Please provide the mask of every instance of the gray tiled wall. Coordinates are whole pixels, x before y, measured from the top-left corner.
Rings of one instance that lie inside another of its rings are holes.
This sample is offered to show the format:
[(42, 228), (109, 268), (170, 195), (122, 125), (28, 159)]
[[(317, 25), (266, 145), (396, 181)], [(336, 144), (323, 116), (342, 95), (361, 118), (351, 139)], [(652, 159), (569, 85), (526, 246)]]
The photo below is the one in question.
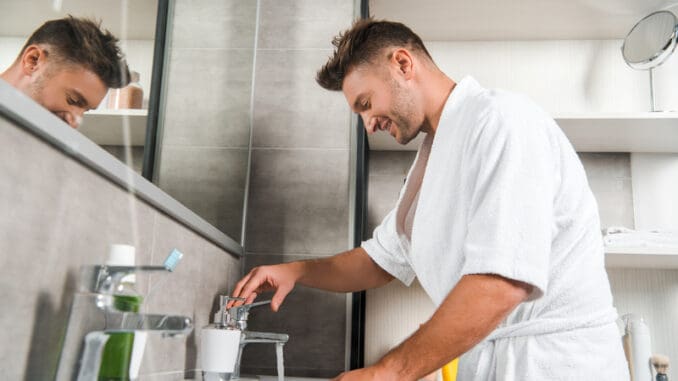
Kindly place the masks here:
[(254, 42), (257, 6), (257, 0), (176, 0), (171, 25), (166, 98), (157, 183), (172, 196), (237, 241), (241, 239), (244, 199), (247, 180), (248, 150), (250, 141), (252, 74), (254, 59)]
[[(204, 326), (213, 309), (213, 299), (220, 293), (226, 292), (239, 277), (240, 265), (237, 259), (72, 159), (20, 128), (0, 119), (0, 178), (0, 243), (3, 253), (0, 257), (0, 295), (5, 307), (0, 315), (0, 343), (0, 373), (5, 380), (31, 380), (54, 379), (74, 293), (77, 289), (81, 267), (105, 262), (109, 244), (126, 243), (137, 247), (137, 264), (160, 264), (173, 247), (186, 254), (173, 274), (137, 277), (138, 289), (145, 297), (143, 308), (148, 312), (178, 314), (193, 317), (196, 327)], [(185, 371), (200, 367), (195, 349), (200, 335), (198, 330), (189, 337), (164, 339), (150, 335), (141, 370), (142, 379), (183, 379)]]
[[(246, 270), (258, 265), (331, 255), (349, 249), (349, 143), (350, 111), (341, 93), (325, 91), (315, 83), (315, 73), (332, 53), (331, 37), (349, 27), (354, 16), (354, 0), (261, 0), (259, 36), (255, 71), (252, 162), (246, 235)], [(297, 287), (276, 314), (265, 308), (251, 314), (251, 329), (289, 333), (291, 339), (285, 348), (286, 373), (293, 376), (333, 377), (344, 370), (346, 354), (346, 296)], [(243, 358), (243, 372), (274, 375), (275, 363), (272, 348), (247, 348)]]
[(144, 148), (143, 146), (133, 146), (129, 147), (121, 146), (101, 146), (101, 148), (105, 150), (119, 160), (125, 163), (129, 166), (138, 174), (142, 173), (143, 156)]

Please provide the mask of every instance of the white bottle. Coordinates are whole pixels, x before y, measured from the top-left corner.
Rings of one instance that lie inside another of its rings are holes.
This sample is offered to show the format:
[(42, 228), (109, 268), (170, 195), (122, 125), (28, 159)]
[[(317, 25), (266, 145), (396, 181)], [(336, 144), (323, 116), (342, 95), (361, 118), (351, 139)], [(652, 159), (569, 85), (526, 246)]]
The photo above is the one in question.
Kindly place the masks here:
[(652, 381), (652, 366), (650, 360), (652, 354), (650, 334), (649, 328), (642, 318), (632, 315), (625, 315), (624, 318), (626, 325), (625, 334), (623, 338), (624, 348), (628, 359), (631, 376), (631, 381)]
[(125, 87), (118, 89), (110, 89), (108, 96), (108, 109), (141, 109), (143, 105), (143, 89), (139, 83), (140, 77), (139, 73), (135, 71), (130, 71), (130, 83)]

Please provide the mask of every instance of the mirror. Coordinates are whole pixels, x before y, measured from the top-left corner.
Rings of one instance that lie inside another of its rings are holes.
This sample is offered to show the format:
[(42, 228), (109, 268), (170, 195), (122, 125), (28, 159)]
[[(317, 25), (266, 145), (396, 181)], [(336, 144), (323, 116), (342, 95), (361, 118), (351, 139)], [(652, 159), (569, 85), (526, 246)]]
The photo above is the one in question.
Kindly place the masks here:
[(78, 131), (137, 172), (153, 182), (164, 191), (237, 242), (242, 242), (245, 198), (248, 178), (250, 130), (251, 120), (250, 105), (258, 1), (101, 0), (0, 0), (0, 73), (11, 65), (32, 32), (46, 21), (71, 15), (101, 21), (103, 27), (118, 37), (130, 69), (139, 73), (143, 97), (141, 109), (117, 109), (109, 107), (110, 93), (95, 110), (87, 112)]
[(647, 16), (638, 22), (631, 30), (625, 38), (622, 48), (622, 52), (624, 59), (629, 66), (635, 69), (644, 70), (653, 68), (663, 63), (671, 54), (674, 50), (676, 45), (676, 41), (678, 21), (673, 13), (666, 11), (658, 11)]
[(668, 11), (659, 11), (650, 14), (639, 21), (635, 25), (630, 31), (625, 38), (621, 49), (623, 58), (630, 68), (641, 70), (649, 70), (650, 80), (650, 98), (652, 111), (657, 111), (655, 103), (654, 84), (653, 69), (665, 62), (675, 49), (678, 31), (678, 20), (672, 12)]
[(169, 0), (170, 14), (167, 21), (167, 44), (165, 50), (165, 71), (162, 83), (158, 120), (158, 143), (152, 182), (221, 231), (242, 244), (246, 197), (249, 176), (251, 124), (254, 116), (252, 111), (255, 57), (255, 38), (258, 26), (258, 1), (178, 1)]
[(99, 145), (104, 149), (134, 169), (137, 173), (141, 173), (145, 138), (147, 113), (151, 83), (156, 22), (156, 13), (158, 9), (158, 0), (137, 0), (131, 1), (113, 0), (3, 0), (0, 4), (0, 73), (10, 66), (33, 31), (46, 21), (65, 17), (69, 15), (100, 21), (103, 28), (108, 30), (120, 40), (119, 45), (124, 53), (130, 70), (139, 73), (138, 85), (143, 89), (143, 98), (137, 108), (125, 109), (118, 107), (109, 107), (110, 91), (97, 108), (86, 113), (78, 131)]

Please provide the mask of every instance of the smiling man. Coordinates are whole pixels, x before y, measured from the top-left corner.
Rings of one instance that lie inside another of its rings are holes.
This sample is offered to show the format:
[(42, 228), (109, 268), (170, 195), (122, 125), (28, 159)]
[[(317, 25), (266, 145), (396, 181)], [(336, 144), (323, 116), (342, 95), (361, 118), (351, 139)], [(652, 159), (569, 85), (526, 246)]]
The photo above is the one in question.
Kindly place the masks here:
[(257, 267), (236, 284), (234, 295), (251, 301), (261, 292), (273, 290), (272, 308), (276, 311), (296, 283), (341, 293), (383, 286), (395, 278), (408, 285), (416, 277), (437, 307), (434, 315), (413, 334), (374, 365), (342, 374), (336, 380), (414, 381), (460, 356), (458, 379), (465, 381), (514, 380), (628, 380), (629, 375), (616, 322), (617, 317), (604, 264), (597, 206), (576, 152), (550, 116), (526, 97), (500, 90), (485, 89), (469, 76), (456, 83), (437, 67), (420, 38), (403, 24), (369, 19), (359, 21), (333, 41), (337, 50), (317, 75), (317, 82), (327, 90), (342, 91), (352, 109), (362, 117), (368, 134), (384, 130), (404, 145), (420, 133), (426, 134), (396, 205), (361, 247), (328, 258)]
[(89, 20), (69, 16), (62, 19), (48, 21), (35, 31), (28, 39), (14, 63), (4, 72), (0, 74), (0, 78), (24, 93), (75, 129), (79, 126), (84, 112), (97, 107), (106, 94), (108, 88), (121, 88), (129, 82), (129, 71), (117, 44), (118, 39), (109, 32), (102, 30), (99, 25)]

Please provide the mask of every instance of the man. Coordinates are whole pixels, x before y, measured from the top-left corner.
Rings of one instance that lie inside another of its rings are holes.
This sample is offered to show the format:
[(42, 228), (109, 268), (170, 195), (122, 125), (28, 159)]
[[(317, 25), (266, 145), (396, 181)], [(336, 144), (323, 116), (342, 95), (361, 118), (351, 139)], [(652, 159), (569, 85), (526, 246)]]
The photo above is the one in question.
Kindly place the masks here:
[(596, 203), (586, 181), (584, 170), (568, 140), (549, 116), (524, 97), (502, 91), (484, 89), (470, 77), (456, 83), (437, 68), (419, 37), (403, 24), (363, 19), (333, 41), (337, 51), (317, 75), (317, 82), (326, 89), (342, 91), (352, 109), (361, 115), (368, 133), (385, 130), (403, 145), (422, 132), (426, 135), (395, 207), (361, 247), (327, 258), (255, 268), (237, 284), (233, 295), (252, 301), (258, 293), (275, 289), (271, 307), (276, 310), (296, 283), (340, 293), (382, 286), (396, 278), (408, 285), (416, 276), (437, 307), (436, 313), (411, 336), (374, 365), (340, 375), (336, 380), (416, 380), (460, 356), (458, 380), (626, 380), (628, 373), (615, 320), (617, 316), (603, 262), (603, 250)]
[(31, 35), (14, 62), (0, 77), (7, 82), (30, 97), (74, 128), (78, 127), (85, 111), (97, 107), (106, 94), (109, 88), (121, 88), (129, 82), (129, 72), (117, 43), (118, 39), (107, 31), (102, 31), (99, 25), (89, 20), (69, 16), (65, 18), (46, 22)]

